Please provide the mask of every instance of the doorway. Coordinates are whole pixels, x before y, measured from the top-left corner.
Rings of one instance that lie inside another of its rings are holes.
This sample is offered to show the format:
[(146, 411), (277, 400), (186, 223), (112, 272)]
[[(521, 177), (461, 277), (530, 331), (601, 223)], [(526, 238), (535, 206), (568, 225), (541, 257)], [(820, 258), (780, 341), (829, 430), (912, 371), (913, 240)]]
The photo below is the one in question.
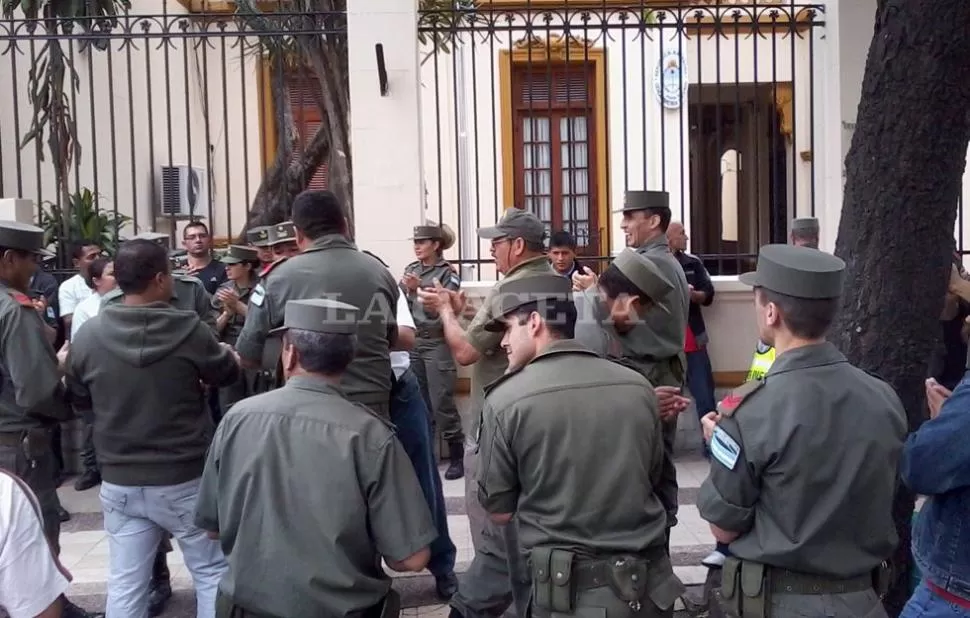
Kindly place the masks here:
[(781, 130), (780, 116), (774, 102), (774, 87), (770, 84), (751, 84), (729, 85), (708, 84), (689, 86), (689, 151), (691, 194), (691, 252), (700, 257), (712, 275), (735, 275), (754, 269), (758, 251), (763, 244), (786, 241), (787, 231), (788, 175), (788, 144)]

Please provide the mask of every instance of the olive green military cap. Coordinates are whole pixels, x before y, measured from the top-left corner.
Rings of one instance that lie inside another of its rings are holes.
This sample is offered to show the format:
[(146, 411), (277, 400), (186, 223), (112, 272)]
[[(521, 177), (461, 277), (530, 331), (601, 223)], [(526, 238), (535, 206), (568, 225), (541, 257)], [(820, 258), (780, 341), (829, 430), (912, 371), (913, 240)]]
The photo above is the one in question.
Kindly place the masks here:
[[(612, 264), (616, 268), (645, 295), (655, 302), (667, 296), (673, 289), (673, 285), (662, 273), (649, 257), (640, 254), (631, 248), (626, 248), (617, 256)], [(670, 313), (663, 305), (657, 304), (657, 307), (664, 311)]]
[(741, 274), (740, 282), (755, 287), (760, 287), (796, 298), (811, 299), (828, 299), (841, 297), (846, 266), (843, 260), (830, 254), (811, 248), (780, 244), (771, 244), (762, 247), (759, 253), (756, 271)]
[(444, 251), (452, 247), (455, 241), (455, 234), (447, 224), (437, 225), (429, 221), (428, 225), (416, 226), (413, 229), (413, 233), (412, 240), (439, 240), (441, 244), (441, 250)]
[(572, 283), (569, 279), (556, 274), (543, 274), (509, 281), (501, 284), (500, 290), (494, 300), (493, 313), (494, 318), (484, 326), (485, 330), (492, 332), (502, 332), (506, 329), (503, 318), (519, 308), (529, 304), (561, 300), (571, 300)]
[(246, 239), (249, 244), (255, 247), (264, 247), (268, 246), (269, 238), (269, 226), (258, 226), (250, 229), (246, 232)]
[(15, 221), (0, 221), (0, 247), (7, 249), (15, 249), (46, 257), (54, 255), (44, 247), (44, 232), (42, 228), (29, 224), (20, 223)]
[(142, 232), (133, 237), (132, 240), (147, 240), (163, 247), (168, 250), (172, 249), (171, 235), (158, 232)]
[(357, 333), (358, 311), (357, 307), (336, 300), (321, 298), (288, 301), (285, 306), (283, 326), (270, 331), (270, 333), (279, 333), (291, 329), (305, 330), (319, 333), (352, 335)]
[(248, 261), (255, 262), (259, 261), (258, 251), (251, 247), (236, 245), (231, 245), (225, 254), (221, 257), (219, 261), (226, 264), (236, 264)]
[(633, 190), (627, 190), (624, 195), (623, 206), (614, 212), (632, 212), (650, 209), (669, 209), (669, 194), (665, 191)]
[(268, 233), (269, 239), (265, 246), (272, 246), (288, 242), (296, 242), (295, 226), (292, 222), (286, 221), (268, 227)]
[(546, 230), (544, 225), (534, 214), (518, 208), (508, 208), (495, 226), (483, 227), (477, 230), (479, 237), (490, 240), (504, 238), (519, 238), (536, 243), (542, 243), (545, 238)]
[(797, 218), (792, 221), (791, 228), (791, 232), (801, 232), (805, 233), (812, 232), (818, 232), (820, 228), (818, 219), (813, 217), (807, 217), (803, 218)]

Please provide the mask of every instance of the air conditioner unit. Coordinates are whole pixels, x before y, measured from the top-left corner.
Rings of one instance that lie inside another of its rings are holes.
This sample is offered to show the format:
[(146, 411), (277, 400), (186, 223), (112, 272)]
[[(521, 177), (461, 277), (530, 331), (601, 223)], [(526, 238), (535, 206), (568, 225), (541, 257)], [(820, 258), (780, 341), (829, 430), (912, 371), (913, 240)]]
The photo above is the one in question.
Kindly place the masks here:
[(204, 215), (208, 213), (208, 192), (206, 184), (207, 178), (206, 171), (200, 168), (182, 165), (178, 166), (161, 166), (161, 216), (187, 217)]

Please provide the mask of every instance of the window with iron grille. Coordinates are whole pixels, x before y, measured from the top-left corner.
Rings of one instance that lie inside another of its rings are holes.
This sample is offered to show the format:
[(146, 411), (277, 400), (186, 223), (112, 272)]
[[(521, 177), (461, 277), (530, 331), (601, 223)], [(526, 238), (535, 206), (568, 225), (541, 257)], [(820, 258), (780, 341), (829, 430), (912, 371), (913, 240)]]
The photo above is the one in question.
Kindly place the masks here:
[(597, 255), (599, 251), (599, 234), (596, 167), (595, 111), (594, 68), (590, 62), (514, 66), (513, 81), (514, 194), (517, 205), (536, 214), (545, 224), (549, 233), (562, 229), (572, 233), (577, 243), (577, 253), (584, 255)]

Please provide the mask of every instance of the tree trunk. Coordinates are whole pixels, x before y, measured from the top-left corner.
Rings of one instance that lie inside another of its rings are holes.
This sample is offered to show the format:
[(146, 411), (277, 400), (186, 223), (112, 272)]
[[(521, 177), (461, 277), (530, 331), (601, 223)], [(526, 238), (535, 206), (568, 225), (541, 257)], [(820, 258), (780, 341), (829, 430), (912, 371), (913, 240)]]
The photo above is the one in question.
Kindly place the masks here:
[[(970, 135), (970, 4), (965, 0), (879, 0), (875, 29), (866, 65), (854, 137), (845, 161), (846, 181), (836, 254), (847, 262), (847, 281), (838, 322), (833, 329), (833, 338), (851, 362), (882, 377), (894, 386), (906, 408), (911, 430), (918, 428), (925, 416), (924, 382), (929, 356), (940, 335), (940, 319), (950, 269), (953, 233)], [(892, 510), (901, 541), (893, 559), (897, 577), (884, 604), (891, 615), (897, 615), (907, 600), (910, 571), (910, 524), (915, 498), (908, 489), (900, 487)]]

